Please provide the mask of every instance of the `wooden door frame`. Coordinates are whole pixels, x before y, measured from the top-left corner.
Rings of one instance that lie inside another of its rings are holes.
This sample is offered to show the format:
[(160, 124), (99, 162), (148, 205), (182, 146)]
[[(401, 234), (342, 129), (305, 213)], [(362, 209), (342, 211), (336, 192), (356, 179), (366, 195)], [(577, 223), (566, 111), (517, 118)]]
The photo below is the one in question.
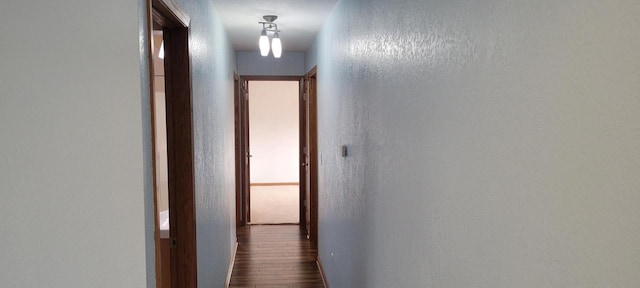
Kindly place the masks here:
[(249, 145), (248, 104), (248, 81), (242, 78), (241, 77), (238, 84), (239, 94), (237, 100), (239, 104), (238, 108), (239, 110), (239, 118), (238, 122), (240, 135), (240, 153), (239, 157), (240, 165), (240, 184), (241, 194), (239, 206), (241, 207), (241, 225), (248, 225), (250, 221), (250, 213), (249, 209), (250, 205), (250, 165), (248, 157), (250, 157), (249, 150)]
[[(309, 160), (308, 166), (310, 175), (310, 202), (309, 207), (310, 213), (310, 227), (307, 236), (312, 242), (317, 243), (318, 237), (318, 169), (319, 165), (318, 158), (318, 142), (317, 119), (317, 66), (314, 66), (311, 70), (304, 75), (304, 83), (301, 88), (306, 95), (306, 100), (308, 103), (301, 104), (301, 112), (303, 109), (303, 105), (309, 105), (309, 115), (301, 115), (300, 125), (301, 127), (301, 138), (300, 157), (304, 157), (303, 137), (306, 142), (306, 133), (310, 134), (308, 146)], [(306, 187), (306, 172), (303, 166), (300, 170), (301, 183), (301, 197), (305, 194), (304, 187)], [(301, 227), (306, 229), (306, 225), (301, 221)], [(309, 85), (310, 81), (314, 81), (314, 85)], [(307, 131), (307, 122), (309, 122), (309, 131)], [(302, 210), (301, 217), (306, 217)], [(305, 135), (302, 135), (303, 127)], [(314, 86), (312, 90), (310, 86)]]
[(299, 81), (299, 126), (299, 152), (298, 150), (299, 158), (299, 203), (299, 225), (301, 230), (306, 230), (306, 214), (305, 207), (306, 195), (305, 191), (306, 183), (306, 172), (304, 147), (306, 142), (306, 114), (304, 94), (306, 93), (304, 76), (302, 76)]
[[(151, 107), (155, 107), (154, 90), (153, 33), (154, 28), (162, 28), (166, 58), (164, 62), (165, 74), (166, 117), (167, 125), (167, 145), (169, 196), (171, 252), (171, 287), (190, 288), (197, 288), (197, 268), (195, 208), (195, 191), (191, 83), (189, 49), (189, 32), (190, 18), (179, 6), (175, 0), (147, 0), (147, 29), (149, 61)], [(156, 257), (156, 281), (161, 281), (161, 276), (158, 272), (160, 242), (159, 237), (159, 220), (157, 204), (156, 170), (155, 151), (156, 136), (153, 128), (152, 136), (154, 180), (155, 245)], [(151, 108), (152, 127), (155, 127), (155, 109)]]
[(243, 191), (242, 184), (243, 178), (242, 174), (243, 164), (241, 164), (242, 161), (243, 141), (241, 125), (242, 121), (240, 120), (242, 110), (241, 107), (240, 78), (236, 71), (234, 71), (234, 124), (235, 168), (235, 181), (236, 185), (235, 189), (236, 205), (236, 228), (246, 225), (246, 221), (243, 216), (243, 212), (242, 204), (243, 206), (242, 196)]
[[(250, 151), (245, 148), (248, 143), (248, 131), (244, 131), (248, 125), (245, 121), (248, 111), (245, 111), (245, 105), (242, 105), (243, 101), (247, 100), (245, 91), (241, 88), (242, 84), (246, 81), (297, 81), (302, 88), (303, 76), (272, 76), (250, 75), (242, 75), (239, 78), (238, 88), (240, 93), (234, 97), (235, 107), (235, 127), (237, 146), (239, 142), (240, 148), (236, 150), (236, 179), (240, 178), (242, 183), (236, 182), (236, 207), (241, 207), (242, 211), (236, 214), (236, 221), (237, 227), (248, 225), (250, 221), (250, 185), (242, 185), (251, 179), (241, 171), (245, 171), (245, 159)], [(298, 98), (302, 97), (301, 92)], [(299, 218), (301, 223), (303, 218)]]

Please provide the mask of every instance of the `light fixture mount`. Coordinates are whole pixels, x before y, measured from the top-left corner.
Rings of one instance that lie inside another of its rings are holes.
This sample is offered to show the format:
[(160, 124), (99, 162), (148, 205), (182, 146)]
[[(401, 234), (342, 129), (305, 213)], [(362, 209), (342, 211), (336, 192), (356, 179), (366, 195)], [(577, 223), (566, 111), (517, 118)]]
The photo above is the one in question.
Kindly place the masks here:
[[(274, 58), (280, 58), (282, 54), (282, 46), (281, 41), (279, 35), (280, 29), (279, 31), (277, 25), (273, 22), (279, 17), (275, 15), (264, 15), (263, 18), (266, 22), (259, 22), (257, 23), (262, 24), (263, 28), (259, 40), (259, 44), (260, 52), (261, 56), (266, 57), (269, 53), (272, 49)], [(271, 45), (269, 45), (269, 35), (273, 35), (272, 38)]]
[(279, 16), (273, 15), (264, 15), (263, 18), (266, 22), (273, 23), (278, 17)]
[(263, 25), (263, 30), (266, 30), (267, 32), (274, 33), (280, 32), (277, 27), (277, 24), (274, 23), (275, 20), (277, 20), (278, 16), (274, 15), (264, 15), (263, 18), (266, 21), (264, 22), (258, 22), (258, 23)]

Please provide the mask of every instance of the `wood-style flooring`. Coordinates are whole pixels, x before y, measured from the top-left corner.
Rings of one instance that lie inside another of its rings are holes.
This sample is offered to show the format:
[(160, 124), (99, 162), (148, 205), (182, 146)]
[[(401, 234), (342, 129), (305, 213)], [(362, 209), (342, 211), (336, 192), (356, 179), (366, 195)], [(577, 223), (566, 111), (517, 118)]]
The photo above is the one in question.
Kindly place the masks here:
[(294, 287), (325, 288), (316, 262), (317, 248), (307, 239), (304, 231), (297, 225), (249, 225), (238, 229), (238, 247), (229, 287), (250, 287), (254, 288), (281, 287)]

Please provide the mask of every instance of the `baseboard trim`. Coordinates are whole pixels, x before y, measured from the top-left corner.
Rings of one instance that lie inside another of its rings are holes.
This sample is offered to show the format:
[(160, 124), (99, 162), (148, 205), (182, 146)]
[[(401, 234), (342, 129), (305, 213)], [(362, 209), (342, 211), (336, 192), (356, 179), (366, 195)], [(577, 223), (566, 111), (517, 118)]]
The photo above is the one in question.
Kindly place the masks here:
[(267, 182), (265, 183), (251, 183), (250, 186), (299, 186), (299, 182)]
[(227, 288), (230, 286), (230, 282), (234, 265), (235, 263), (236, 255), (238, 248), (238, 242), (235, 242), (234, 247), (234, 248), (230, 263), (228, 270), (228, 274), (225, 283), (225, 287)]
[(316, 262), (319, 269), (319, 271), (321, 275), (322, 280), (325, 288), (330, 288), (330, 287), (326, 278), (326, 277), (321, 260), (319, 256), (317, 256), (317, 260)]

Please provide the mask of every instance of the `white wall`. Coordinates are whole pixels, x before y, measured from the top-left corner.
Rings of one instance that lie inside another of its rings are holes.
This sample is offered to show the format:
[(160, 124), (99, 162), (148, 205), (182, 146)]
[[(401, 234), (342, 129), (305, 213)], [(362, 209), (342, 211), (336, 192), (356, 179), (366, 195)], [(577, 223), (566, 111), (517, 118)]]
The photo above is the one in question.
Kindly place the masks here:
[(249, 81), (249, 88), (250, 101), (249, 110), (249, 132), (251, 160), (250, 171), (251, 183), (273, 183), (292, 182), (297, 183), (299, 179), (299, 81)]
[(283, 52), (282, 57), (278, 59), (270, 55), (266, 57), (262, 57), (258, 51), (237, 51), (237, 61), (238, 73), (241, 75), (264, 75), (287, 76), (300, 76), (305, 74), (304, 68), (305, 60), (305, 53), (301, 52)]
[[(51, 2), (14, 1), (1, 4), (0, 13), (0, 92), (0, 230), (0, 287), (155, 287), (153, 232), (153, 187), (148, 63), (145, 1), (62, 1)], [(200, 287), (221, 287), (224, 283), (235, 238), (233, 115), (233, 72), (236, 56), (209, 0), (184, 0), (179, 3), (191, 17), (190, 41), (194, 111), (197, 242), (198, 246), (198, 283)]]
[(0, 6), (0, 95), (0, 220), (0, 287), (152, 287), (153, 273), (146, 273), (153, 268), (152, 225), (152, 215), (147, 208), (153, 207), (147, 151), (150, 157), (148, 95), (142, 93), (141, 64), (139, 10), (137, 1), (76, 1), (63, 0), (54, 2), (38, 1), (4, 1)]
[[(640, 5), (632, 1), (569, 0), (565, 1), (500, 1), (342, 0), (332, 13), (307, 55), (306, 69), (318, 64), (319, 98), (320, 169), (319, 252), (331, 287), (640, 287), (640, 239), (640, 60)], [(350, 144), (352, 156), (341, 159), (339, 146)]]

